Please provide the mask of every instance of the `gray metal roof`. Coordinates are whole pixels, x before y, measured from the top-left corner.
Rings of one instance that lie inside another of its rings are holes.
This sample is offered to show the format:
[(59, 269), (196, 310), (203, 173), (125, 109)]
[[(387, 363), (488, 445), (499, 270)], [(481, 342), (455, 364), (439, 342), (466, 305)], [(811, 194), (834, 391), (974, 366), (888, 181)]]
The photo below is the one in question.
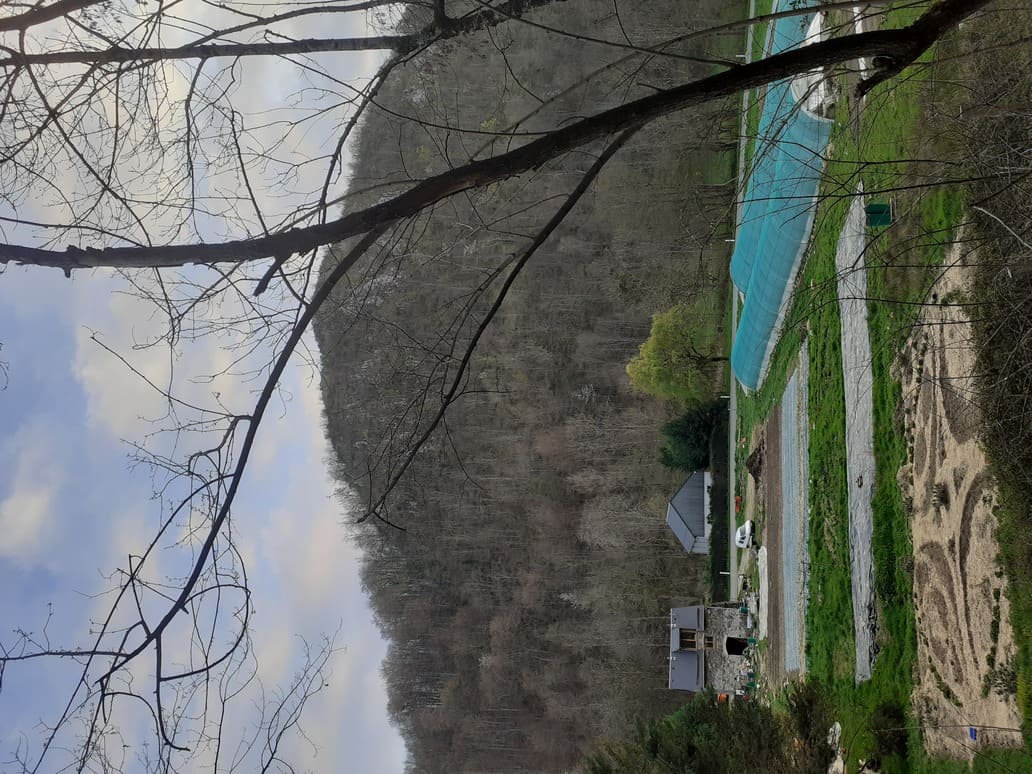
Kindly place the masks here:
[(701, 631), (705, 628), (705, 614), (703, 605), (690, 606), (675, 608), (671, 608), (670, 613), (672, 627), (690, 629)]
[(705, 683), (705, 655), (703, 650), (680, 651), (680, 629), (688, 629), (701, 632), (705, 629), (705, 615), (703, 606), (689, 606), (670, 609), (670, 649), (668, 687), (675, 690), (700, 691)]
[(695, 553), (708, 553), (708, 541), (705, 534), (706, 521), (705, 504), (706, 496), (704, 475), (702, 471), (692, 473), (669, 502), (667, 513), (667, 524), (687, 551)]
[(705, 660), (704, 651), (678, 651), (670, 655), (668, 688), (676, 690), (699, 691), (704, 688)]

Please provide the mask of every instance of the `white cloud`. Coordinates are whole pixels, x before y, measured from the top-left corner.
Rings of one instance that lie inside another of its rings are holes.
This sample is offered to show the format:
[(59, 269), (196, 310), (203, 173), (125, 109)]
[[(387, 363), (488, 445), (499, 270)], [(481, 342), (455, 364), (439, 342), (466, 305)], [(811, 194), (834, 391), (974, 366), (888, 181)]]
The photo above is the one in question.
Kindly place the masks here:
[[(387, 702), (386, 691), (378, 666), (383, 654), (380, 647), (371, 647), (368, 639), (365, 646), (351, 647), (335, 656), (328, 665), (331, 671), (324, 691), (314, 698), (303, 722), (305, 734), (317, 747), (314, 761), (316, 770), (379, 772), (399, 772), (403, 770), (406, 756), (405, 748), (397, 731), (378, 715)], [(289, 759), (303, 760), (312, 753), (306, 739), (295, 736), (288, 741)], [(350, 729), (350, 734), (341, 730)]]
[(14, 473), (2, 489), (7, 494), (0, 503), (0, 556), (26, 564), (34, 564), (45, 554), (54, 527), (56, 495), (63, 477), (50, 452), (45, 436), (27, 437), (27, 433), (19, 433), (20, 441), (15, 462), (10, 466)]
[[(298, 666), (298, 634), (316, 647), (322, 634), (330, 634), (342, 624), (337, 644), (342, 650), (331, 659), (329, 684), (307, 707), (303, 724), (307, 738), (292, 738), (287, 745), (295, 759), (305, 760), (313, 753), (308, 740), (317, 746), (317, 762), (336, 762), (335, 770), (401, 771), (405, 757), (404, 744), (385, 716), (387, 697), (379, 667), (387, 648), (372, 620), (359, 579), (359, 551), (340, 524), (345, 515), (324, 464), (330, 451), (322, 429), (318, 385), (303, 368), (290, 372), (290, 389), (294, 397), (288, 416), (271, 418), (258, 441), (278, 452), (264, 483), (283, 482), (273, 505), (263, 512), (237, 511), (240, 518), (261, 523), (251, 552), (261, 569), (252, 579), (272, 588), (255, 595), (259, 609), (254, 632), (255, 655), (266, 686), (287, 684)], [(292, 645), (294, 659), (285, 659), (285, 646)], [(351, 761), (357, 768), (341, 769), (343, 761)], [(239, 531), (242, 547), (252, 542)]]
[(19, 483), (12, 494), (0, 504), (0, 532), (3, 536), (0, 546), (0, 554), (15, 559), (24, 559), (36, 553), (43, 543), (43, 535), (52, 522), (53, 512), (53, 497), (51, 492), (38, 488), (28, 488)]
[(326, 458), (327, 445), (318, 422), (318, 408), (307, 393), (318, 388), (306, 385), (297, 387), (302, 396), (290, 408), (290, 416), (276, 419), (263, 428), (258, 444), (279, 451), (270, 471), (284, 487), (276, 501), (261, 517), (262, 527), (256, 552), (264, 568), (275, 576), (280, 591), (288, 602), (289, 616), (299, 624), (326, 620), (327, 600), (335, 599), (352, 590), (359, 600), (358, 553), (341, 526), (341, 508), (323, 462)]
[[(186, 419), (195, 419), (199, 416), (181, 404), (174, 406), (180, 418), (171, 418), (168, 398), (162, 392), (170, 389), (176, 400), (216, 411), (221, 407), (242, 412), (249, 410), (252, 397), (248, 388), (239, 377), (229, 372), (234, 358), (225, 345), (234, 343), (213, 334), (183, 343), (173, 351), (160, 339), (168, 324), (151, 301), (124, 292), (127, 286), (120, 278), (92, 277), (79, 294), (81, 327), (77, 332), (74, 372), (87, 397), (89, 419), (92, 426), (108, 431), (115, 439), (140, 437), (157, 429), (171, 429)], [(97, 338), (129, 363), (136, 373), (94, 341), (92, 331), (97, 331)], [(232, 314), (227, 299), (225, 314)]]
[[(134, 374), (91, 339), (91, 332), (83, 327), (77, 332), (76, 343), (75, 375), (87, 395), (88, 413), (91, 426), (106, 431), (116, 438), (134, 438), (140, 435), (142, 420), (159, 418), (162, 414), (163, 397), (142, 378)], [(162, 357), (158, 347), (133, 354), (131, 362), (136, 369), (155, 384), (164, 385), (168, 379), (167, 357)], [(116, 347), (119, 352), (124, 347)]]
[[(334, 500), (324, 498), (322, 503), (302, 500), (290, 509), (278, 509), (270, 515), (270, 525), (263, 533), (267, 561), (271, 561), (276, 569), (288, 595), (293, 598), (295, 610), (312, 613), (325, 609), (326, 600), (334, 597), (342, 585), (351, 585), (358, 568), (354, 549), (346, 540), (341, 526), (338, 506)], [(313, 509), (308, 514), (303, 511), (309, 508)]]

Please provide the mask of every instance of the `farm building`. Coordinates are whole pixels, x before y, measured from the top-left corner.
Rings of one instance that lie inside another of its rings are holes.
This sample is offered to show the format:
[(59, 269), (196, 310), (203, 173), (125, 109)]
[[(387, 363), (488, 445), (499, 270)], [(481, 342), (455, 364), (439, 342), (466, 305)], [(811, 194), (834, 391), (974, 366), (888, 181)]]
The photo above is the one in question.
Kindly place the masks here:
[(709, 688), (719, 693), (732, 693), (746, 683), (749, 665), (745, 654), (749, 644), (745, 615), (736, 603), (732, 606), (693, 606), (670, 609), (670, 647), (668, 687), (675, 690), (698, 691)]
[(667, 524), (688, 553), (705, 554), (709, 552), (710, 516), (710, 489), (712, 485), (712, 478), (709, 471), (695, 471), (688, 478), (669, 502), (667, 512)]

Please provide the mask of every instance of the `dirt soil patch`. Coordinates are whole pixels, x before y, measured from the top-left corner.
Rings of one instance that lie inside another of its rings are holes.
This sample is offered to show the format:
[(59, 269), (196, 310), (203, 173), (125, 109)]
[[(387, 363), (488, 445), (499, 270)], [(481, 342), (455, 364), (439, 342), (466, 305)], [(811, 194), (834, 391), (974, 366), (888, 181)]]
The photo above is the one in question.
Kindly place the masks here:
[[(974, 753), (966, 725), (1018, 728), (1022, 721), (1013, 694), (1012, 662), (1015, 649), (1002, 570), (998, 560), (994, 511), (996, 490), (977, 439), (978, 413), (972, 401), (975, 360), (971, 328), (961, 306), (944, 302), (958, 300), (969, 282), (970, 269), (961, 262), (959, 246), (946, 257), (947, 269), (930, 292), (929, 301), (894, 367), (894, 376), (902, 382), (904, 397), (899, 416), (908, 443), (908, 463), (898, 473), (899, 484), (912, 510), (914, 597), (917, 628), (917, 679), (912, 698), (918, 721), (926, 727), (924, 739), (928, 754), (971, 759)], [(983, 729), (978, 732), (978, 746), (1020, 746), (1021, 734)], [(959, 728), (934, 728), (959, 723)]]

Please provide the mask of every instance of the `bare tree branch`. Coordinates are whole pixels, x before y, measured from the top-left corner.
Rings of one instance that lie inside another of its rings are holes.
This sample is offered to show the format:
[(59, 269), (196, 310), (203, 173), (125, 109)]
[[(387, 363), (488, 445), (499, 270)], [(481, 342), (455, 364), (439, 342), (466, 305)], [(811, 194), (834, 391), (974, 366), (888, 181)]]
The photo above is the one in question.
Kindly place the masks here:
[(633, 125), (648, 122), (669, 114), (820, 67), (862, 57), (882, 57), (890, 64), (859, 86), (863, 91), (913, 63), (941, 35), (989, 1), (985, 0), (943, 0), (907, 28), (849, 35), (798, 48), (620, 106), (549, 133), (512, 151), (461, 166), (430, 178), (386, 202), (344, 216), (334, 221), (257, 238), (213, 244), (171, 245), (158, 248), (116, 247), (97, 249), (68, 248), (65, 252), (0, 244), (0, 262), (59, 268), (67, 273), (79, 268), (151, 268), (247, 261), (305, 252), (411, 216), (456, 193), (511, 177), (539, 166), (545, 161)]

